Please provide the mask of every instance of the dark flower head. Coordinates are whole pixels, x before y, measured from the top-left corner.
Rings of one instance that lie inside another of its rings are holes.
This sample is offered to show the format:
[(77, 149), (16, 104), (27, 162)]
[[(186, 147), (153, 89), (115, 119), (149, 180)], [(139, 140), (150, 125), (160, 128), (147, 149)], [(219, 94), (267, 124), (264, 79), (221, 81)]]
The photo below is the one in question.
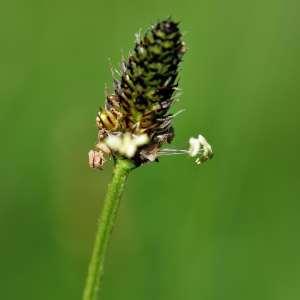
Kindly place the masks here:
[(172, 126), (173, 115), (168, 111), (173, 103), (178, 84), (178, 68), (186, 49), (177, 23), (169, 19), (159, 22), (146, 32), (143, 37), (138, 37), (133, 51), (126, 60), (122, 61), (118, 79), (114, 79), (114, 92), (106, 97), (105, 105), (98, 113), (96, 120), (99, 131), (97, 149), (90, 151), (90, 165), (97, 168), (101, 168), (105, 161), (104, 156), (123, 157), (129, 158), (137, 165), (156, 160), (163, 144), (170, 143), (174, 137), (174, 130)]
[(172, 115), (168, 112), (170, 107), (174, 101), (174, 96), (177, 86), (178, 65), (181, 61), (185, 48), (177, 23), (169, 19), (158, 23), (145, 33), (144, 37), (138, 39), (135, 45), (134, 50), (127, 60), (121, 63), (120, 79), (114, 81), (114, 93), (107, 96), (104, 108), (99, 111), (96, 120), (99, 131), (99, 143), (106, 143), (109, 139), (110, 149), (108, 154), (128, 156), (126, 151), (118, 151), (118, 147), (111, 142), (113, 141), (122, 140), (126, 134), (128, 142), (134, 142), (136, 138), (143, 136), (144, 144), (136, 144), (134, 154), (130, 153), (130, 158), (134, 160), (137, 165), (156, 159), (156, 154), (161, 146), (165, 143), (170, 143), (174, 136), (174, 131), (172, 125)]

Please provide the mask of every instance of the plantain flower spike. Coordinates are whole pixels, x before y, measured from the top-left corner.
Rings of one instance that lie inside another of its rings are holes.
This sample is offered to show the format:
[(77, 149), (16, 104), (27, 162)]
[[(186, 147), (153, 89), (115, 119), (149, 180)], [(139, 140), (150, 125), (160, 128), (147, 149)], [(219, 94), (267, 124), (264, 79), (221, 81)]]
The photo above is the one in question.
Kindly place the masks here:
[(124, 157), (133, 161), (136, 166), (149, 162), (157, 160), (161, 153), (167, 155), (168, 151), (160, 151), (163, 145), (172, 141), (174, 137), (174, 131), (171, 120), (175, 117), (168, 111), (176, 98), (176, 92), (178, 88), (178, 68), (186, 49), (177, 23), (169, 18), (158, 23), (147, 30), (143, 37), (138, 36), (134, 49), (127, 59), (122, 61), (118, 79), (114, 79), (114, 93), (107, 95), (104, 107), (99, 110), (96, 119), (98, 130), (98, 142), (94, 150), (89, 151), (89, 163), (91, 167), (101, 169), (107, 158)]

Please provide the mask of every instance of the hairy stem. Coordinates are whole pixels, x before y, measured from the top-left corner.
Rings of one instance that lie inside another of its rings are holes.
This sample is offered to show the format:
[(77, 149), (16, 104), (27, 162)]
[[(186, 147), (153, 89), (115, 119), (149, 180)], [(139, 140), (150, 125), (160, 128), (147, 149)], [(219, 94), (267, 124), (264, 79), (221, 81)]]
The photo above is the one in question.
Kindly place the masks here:
[(115, 222), (120, 201), (129, 172), (135, 167), (131, 161), (122, 159), (118, 159), (116, 162), (112, 180), (108, 187), (108, 190), (104, 202), (103, 208), (100, 216), (98, 228), (93, 251), (88, 271), (85, 289), (84, 288), (83, 300), (97, 300), (99, 292), (102, 287), (102, 278), (106, 251), (113, 228)]

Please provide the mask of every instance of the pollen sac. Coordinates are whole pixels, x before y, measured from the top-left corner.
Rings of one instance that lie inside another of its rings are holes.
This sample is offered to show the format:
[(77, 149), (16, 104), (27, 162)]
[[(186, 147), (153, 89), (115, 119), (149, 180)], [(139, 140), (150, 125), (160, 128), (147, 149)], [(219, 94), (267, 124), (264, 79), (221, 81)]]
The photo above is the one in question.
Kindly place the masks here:
[[(165, 143), (170, 143), (174, 137), (174, 131), (172, 125), (172, 115), (168, 112), (170, 107), (174, 101), (174, 97), (178, 84), (178, 67), (181, 61), (186, 48), (182, 40), (182, 36), (177, 23), (173, 21), (169, 19), (159, 22), (146, 31), (143, 36), (138, 36), (134, 49), (127, 60), (122, 61), (121, 66), (120, 75), (118, 79), (114, 79), (114, 92), (107, 96), (104, 108), (100, 109), (96, 119), (97, 126), (99, 130), (98, 138), (100, 142), (111, 141), (108, 136), (128, 133), (135, 136), (147, 135), (147, 143), (136, 147), (136, 151), (129, 157), (138, 165), (150, 161), (156, 160), (156, 154), (161, 146)], [(111, 155), (121, 155), (123, 154), (111, 148)]]
[(189, 140), (190, 147), (189, 148), (188, 153), (191, 157), (195, 157), (196, 159), (195, 161), (197, 165), (201, 165), (202, 164), (213, 157), (213, 151), (211, 146), (207, 141), (203, 135), (199, 134), (197, 138), (191, 137)]
[(100, 151), (90, 150), (88, 154), (89, 160), (89, 165), (91, 168), (98, 169), (102, 169), (102, 167), (105, 162), (105, 160), (103, 152)]

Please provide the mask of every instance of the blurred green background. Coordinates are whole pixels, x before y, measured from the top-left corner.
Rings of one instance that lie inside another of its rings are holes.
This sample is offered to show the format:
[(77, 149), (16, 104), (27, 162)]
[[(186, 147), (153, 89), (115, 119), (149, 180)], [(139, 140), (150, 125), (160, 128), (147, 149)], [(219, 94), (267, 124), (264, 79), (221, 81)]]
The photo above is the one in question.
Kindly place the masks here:
[(186, 148), (188, 137), (202, 132), (215, 148), (215, 159), (198, 168), (188, 157), (171, 157), (162, 159), (160, 163), (143, 167), (131, 174), (121, 207), (106, 263), (103, 300), (129, 299), (134, 300), (195, 300), (300, 300), (300, 221), (299, 144), (300, 83), (300, 33), (299, 2), (295, 0), (199, 1), (68, 1), (11, 0), (1, 4), (0, 129), (1, 133), (0, 216), (0, 299), (49, 300), (80, 300), (96, 228), (96, 222), (112, 169), (108, 164), (102, 173), (88, 169), (87, 153), (96, 141), (95, 117), (98, 107), (104, 103), (104, 83), (111, 87), (110, 60), (117, 67), (123, 52), (126, 56), (133, 45), (135, 32), (169, 15), (180, 21), (189, 50), (182, 65), (180, 85), (184, 92), (174, 111), (186, 108), (186, 112), (175, 119), (176, 137), (174, 146)]

